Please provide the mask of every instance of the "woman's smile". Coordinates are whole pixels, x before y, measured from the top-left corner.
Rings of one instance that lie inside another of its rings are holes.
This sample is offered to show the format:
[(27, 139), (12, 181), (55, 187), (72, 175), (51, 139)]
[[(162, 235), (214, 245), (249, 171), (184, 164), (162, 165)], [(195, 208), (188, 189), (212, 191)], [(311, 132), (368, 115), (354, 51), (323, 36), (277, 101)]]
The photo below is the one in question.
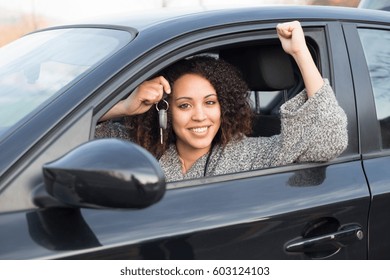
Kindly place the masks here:
[(195, 133), (198, 134), (205, 134), (203, 133), (207, 132), (208, 128), (208, 126), (204, 126), (206, 127), (198, 127), (188, 129)]

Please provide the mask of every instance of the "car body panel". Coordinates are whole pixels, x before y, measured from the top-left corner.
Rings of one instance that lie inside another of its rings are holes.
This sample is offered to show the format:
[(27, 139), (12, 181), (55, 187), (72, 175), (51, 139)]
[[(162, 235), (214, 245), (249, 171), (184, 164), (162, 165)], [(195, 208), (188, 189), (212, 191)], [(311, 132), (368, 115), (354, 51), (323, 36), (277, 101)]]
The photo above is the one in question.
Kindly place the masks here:
[[(160, 258), (235, 259), (301, 259), (310, 258), (303, 254), (287, 254), (284, 249), (285, 243), (300, 236), (309, 222), (328, 217), (334, 217), (339, 223), (339, 227), (349, 224), (359, 224), (364, 232), (368, 232), (365, 223), (368, 214), (369, 194), (365, 181), (358, 162), (348, 163), (314, 168), (264, 176), (255, 176), (240, 180), (229, 180), (229, 175), (223, 182), (169, 190), (160, 203), (145, 209), (121, 211), (95, 210), (69, 211), (62, 209), (37, 210), (29, 213), (13, 213), (7, 224), (8, 231), (1, 231), (1, 239), (6, 241), (11, 233), (23, 233), (18, 250), (10, 251), (6, 248), (2, 248), (2, 256), (12, 259), (22, 256), (26, 258), (84, 258), (119, 259), (123, 258), (150, 259)], [(366, 236), (363, 240), (354, 242), (336, 254), (335, 258), (367, 258)], [(357, 174), (353, 177), (342, 176), (347, 173)], [(69, 250), (78, 246), (93, 247)], [(75, 222), (74, 216), (78, 217), (83, 223)], [(78, 245), (83, 238), (89, 241)], [(91, 230), (94, 236), (91, 242)], [(344, 178), (337, 181), (333, 178)], [(72, 218), (66, 219), (67, 214)]]
[(390, 210), (390, 206), (388, 202), (390, 197), (390, 181), (388, 177), (388, 169), (390, 162), (390, 156), (374, 159), (369, 159), (364, 161), (364, 169), (367, 175), (371, 193), (372, 199), (370, 210), (369, 225), (370, 238), (369, 239), (369, 259), (388, 259), (390, 255), (390, 232), (387, 221), (385, 217)]

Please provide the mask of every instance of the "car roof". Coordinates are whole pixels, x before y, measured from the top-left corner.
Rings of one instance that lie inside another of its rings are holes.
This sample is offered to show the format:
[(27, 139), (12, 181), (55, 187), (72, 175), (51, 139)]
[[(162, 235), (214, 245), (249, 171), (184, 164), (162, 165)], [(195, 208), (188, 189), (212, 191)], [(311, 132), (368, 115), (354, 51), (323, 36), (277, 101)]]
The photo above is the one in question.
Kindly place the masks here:
[(254, 21), (291, 20), (295, 19), (320, 21), (325, 20), (336, 20), (374, 22), (389, 22), (390, 14), (386, 12), (382, 11), (364, 9), (328, 6), (304, 6), (281, 5), (277, 6), (265, 6), (241, 8), (231, 8), (207, 10), (203, 8), (181, 9), (171, 9), (167, 8), (156, 10), (143, 11), (136, 14), (120, 14), (113, 16), (97, 18), (77, 23), (67, 24), (72, 26), (95, 25), (128, 28), (133, 28), (141, 31), (157, 25), (165, 24), (169, 27), (171, 24), (178, 25), (183, 24), (188, 27), (198, 27), (203, 26), (203, 27)]

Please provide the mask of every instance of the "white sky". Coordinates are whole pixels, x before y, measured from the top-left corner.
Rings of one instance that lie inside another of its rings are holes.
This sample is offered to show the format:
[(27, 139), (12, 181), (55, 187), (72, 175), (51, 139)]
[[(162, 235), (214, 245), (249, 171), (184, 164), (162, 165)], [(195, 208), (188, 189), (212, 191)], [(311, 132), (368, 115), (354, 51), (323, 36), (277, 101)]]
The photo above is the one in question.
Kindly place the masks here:
[(155, 6), (157, 2), (162, 2), (159, 0), (112, 0), (108, 1), (90, 0), (67, 0), (63, 1), (59, 0), (0, 0), (0, 9), (6, 8), (9, 12), (24, 13), (29, 13), (33, 12), (54, 18), (61, 21), (64, 20), (72, 20), (89, 17), (98, 16), (105, 14), (111, 14), (120, 11), (139, 10), (143, 8), (147, 9)]
[(5, 12), (25, 13), (29, 13), (33, 12), (54, 18), (59, 22), (70, 21), (91, 17), (96, 17), (126, 12), (131, 13), (139, 13), (141, 10), (161, 8), (163, 5), (171, 7), (182, 7), (199, 6), (203, 5), (209, 7), (217, 5), (230, 6), (248, 6), (274, 4), (274, 3), (301, 4), (307, 0), (110, 0), (106, 1), (98, 0), (0, 0), (0, 17), (5, 15)]

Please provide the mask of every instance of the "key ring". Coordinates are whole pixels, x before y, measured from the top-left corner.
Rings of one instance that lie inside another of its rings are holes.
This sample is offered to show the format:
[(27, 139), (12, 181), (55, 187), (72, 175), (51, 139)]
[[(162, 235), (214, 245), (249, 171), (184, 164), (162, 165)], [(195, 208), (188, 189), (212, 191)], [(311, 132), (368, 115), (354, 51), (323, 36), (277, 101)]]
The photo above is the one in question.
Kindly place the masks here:
[(156, 109), (158, 112), (158, 117), (160, 132), (160, 143), (163, 144), (164, 136), (163, 137), (163, 132), (166, 128), (167, 130), (167, 121), (168, 123), (167, 115), (167, 111), (169, 108), (169, 104), (165, 99), (161, 99), (165, 102), (166, 106), (166, 109), (163, 108), (159, 109), (158, 104), (161, 102), (157, 102), (156, 105)]
[[(169, 103), (164, 99), (162, 99), (163, 103), (164, 101), (166, 105), (166, 109), (163, 110), (168, 111), (169, 107)], [(158, 102), (157, 102), (155, 106), (156, 106), (156, 110), (159, 111), (161, 110), (158, 108), (158, 104), (162, 101)]]

